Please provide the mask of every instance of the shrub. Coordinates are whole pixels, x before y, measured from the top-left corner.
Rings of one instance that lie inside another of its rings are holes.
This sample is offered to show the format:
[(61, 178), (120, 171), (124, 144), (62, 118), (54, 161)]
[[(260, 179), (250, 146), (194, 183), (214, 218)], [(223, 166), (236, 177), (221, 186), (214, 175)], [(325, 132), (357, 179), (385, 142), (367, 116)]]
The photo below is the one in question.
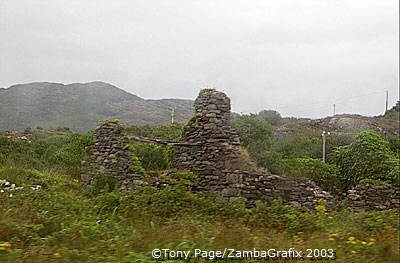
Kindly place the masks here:
[(280, 174), (282, 173), (281, 162), (282, 158), (282, 154), (274, 151), (265, 151), (260, 157), (257, 163), (259, 165), (266, 168), (272, 173), (276, 174)]
[(397, 135), (392, 135), (387, 138), (388, 140), (391, 151), (395, 152), (398, 156), (400, 153), (400, 137)]
[(302, 176), (307, 178), (313, 181), (326, 190), (333, 192), (340, 192), (341, 189), (343, 189), (342, 182), (337, 167), (333, 165), (327, 164), (318, 159), (304, 158), (294, 158), (290, 159), (286, 159), (282, 160), (281, 164), (281, 168), (285, 174), (290, 174), (296, 176)]
[[(322, 157), (322, 141), (319, 134), (312, 133), (307, 135), (287, 135), (274, 141), (270, 147), (258, 148), (258, 153), (251, 152), (253, 159), (256, 159), (258, 165), (266, 168), (273, 173), (279, 174), (282, 173), (281, 165), (280, 163), (282, 159), (301, 158), (312, 158), (316, 159)], [(326, 144), (326, 149), (329, 154), (336, 147), (349, 144), (354, 140), (352, 135), (340, 134), (332, 134)], [(326, 159), (330, 162), (331, 156)]]
[(385, 112), (384, 117), (389, 118), (387, 119), (399, 120), (400, 118), (400, 101), (397, 101), (395, 105), (392, 108)]
[(263, 110), (258, 113), (258, 115), (272, 125), (276, 126), (277, 125), (281, 124), (282, 120), (282, 118), (279, 112), (272, 110)]
[(143, 168), (139, 159), (135, 154), (131, 154), (131, 158), (130, 171), (138, 174), (145, 175), (147, 174), (144, 168)]
[(271, 145), (272, 135), (272, 127), (268, 122), (254, 114), (248, 115), (243, 115), (235, 117), (232, 122), (233, 126), (239, 134), (242, 145), (247, 148), (251, 156), (254, 160), (258, 160), (262, 154), (264, 152), (269, 149)]
[(389, 183), (390, 181), (392, 185), (399, 187), (400, 185), (400, 159), (394, 158), (393, 158), (388, 161), (388, 162), (392, 167), (387, 176), (389, 179)]
[(54, 152), (52, 152), (50, 156), (48, 151), (46, 154), (49, 160), (56, 164), (65, 171), (69, 173), (75, 177), (79, 176), (81, 171), (81, 161), (85, 152), (85, 147), (92, 143), (92, 137), (88, 135), (83, 135), (75, 134), (67, 138), (67, 142), (57, 147), (57, 149), (54, 149), (55, 145), (53, 143), (52, 147)]
[(291, 136), (287, 136), (277, 141), (272, 145), (271, 150), (281, 154), (285, 158), (320, 158), (322, 155), (321, 138), (312, 135), (308, 136), (303, 136), (293, 135)]
[(168, 152), (164, 147), (157, 145), (149, 143), (139, 143), (135, 142), (130, 144), (130, 148), (133, 154), (137, 157), (140, 162), (141, 167), (147, 170), (160, 170), (167, 169), (169, 165), (169, 156)]
[(8, 137), (0, 136), (0, 165), (11, 166), (17, 166), (37, 169), (54, 168), (64, 172), (66, 172), (74, 176), (78, 176), (80, 172), (81, 162), (85, 149), (85, 147), (92, 143), (92, 137), (88, 135), (70, 134), (66, 135), (57, 135), (45, 136), (38, 139), (33, 138), (31, 143), (24, 140), (7, 138)]
[(117, 183), (114, 177), (110, 176), (111, 175), (101, 174), (96, 174), (96, 175), (94, 179), (94, 185), (89, 188), (88, 192), (93, 195), (96, 195), (104, 193), (111, 192), (117, 188)]
[(177, 141), (181, 141), (183, 137), (183, 130), (184, 126), (183, 125), (174, 123), (174, 124), (158, 126), (154, 127), (154, 128), (148, 137), (150, 137), (159, 139)]
[(395, 154), (390, 150), (389, 143), (375, 131), (362, 131), (356, 138), (354, 142), (347, 146), (338, 147), (333, 153), (332, 156), (333, 163), (336, 164), (339, 169), (341, 177), (343, 189), (346, 190), (358, 184), (363, 179), (371, 179), (383, 181), (392, 184), (397, 180), (395, 172), (399, 161)]
[(40, 154), (36, 153), (32, 144), (24, 140), (8, 138), (4, 136), (0, 136), (0, 165), (14, 166), (17, 165), (22, 166), (26, 168), (34, 168), (39, 169), (44, 166), (43, 162), (40, 157)]

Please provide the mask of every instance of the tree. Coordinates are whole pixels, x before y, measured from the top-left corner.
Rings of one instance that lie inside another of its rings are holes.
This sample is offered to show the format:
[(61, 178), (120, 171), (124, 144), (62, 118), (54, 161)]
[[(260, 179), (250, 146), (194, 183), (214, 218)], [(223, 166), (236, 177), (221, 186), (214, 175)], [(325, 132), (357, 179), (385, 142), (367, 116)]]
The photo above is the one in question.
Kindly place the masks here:
[(272, 125), (276, 126), (277, 125), (281, 124), (282, 120), (282, 118), (279, 112), (272, 110), (262, 110), (264, 111), (260, 111), (258, 115), (263, 119)]

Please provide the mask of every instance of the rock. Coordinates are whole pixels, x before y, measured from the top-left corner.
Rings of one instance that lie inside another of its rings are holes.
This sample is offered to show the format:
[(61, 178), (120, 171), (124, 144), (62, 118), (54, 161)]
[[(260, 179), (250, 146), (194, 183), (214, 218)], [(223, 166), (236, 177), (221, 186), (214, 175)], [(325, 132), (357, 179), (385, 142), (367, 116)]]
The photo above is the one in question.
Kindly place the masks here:
[(289, 202), (290, 204), (296, 207), (301, 207), (301, 204), (298, 202), (296, 201), (293, 201)]

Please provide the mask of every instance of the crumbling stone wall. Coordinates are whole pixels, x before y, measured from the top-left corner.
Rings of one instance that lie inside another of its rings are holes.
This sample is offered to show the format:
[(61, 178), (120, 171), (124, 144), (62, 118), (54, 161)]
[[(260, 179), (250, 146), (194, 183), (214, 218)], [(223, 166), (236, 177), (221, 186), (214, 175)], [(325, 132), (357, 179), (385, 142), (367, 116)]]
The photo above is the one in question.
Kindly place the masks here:
[[(200, 93), (194, 104), (196, 112), (195, 118), (191, 122), (186, 135), (186, 142), (171, 144), (181, 146), (180, 154), (176, 157), (176, 166), (180, 169), (188, 170), (197, 174), (198, 178), (191, 186), (194, 191), (207, 191), (218, 192), (227, 198), (238, 197), (245, 197), (248, 201), (248, 206), (253, 206), (257, 199), (269, 203), (275, 200), (281, 200), (286, 203), (299, 207), (313, 208), (316, 200), (323, 199), (327, 200), (328, 206), (332, 204), (333, 196), (329, 193), (324, 191), (313, 182), (307, 179), (287, 176), (270, 175), (265, 172), (248, 171), (244, 167), (247, 160), (242, 158), (240, 150), (240, 140), (230, 123), (230, 99), (222, 92), (208, 90)], [(97, 173), (105, 174), (115, 179), (120, 189), (131, 190), (143, 185), (151, 185), (157, 188), (162, 188), (170, 183), (154, 178), (146, 178), (134, 172), (131, 166), (131, 154), (127, 146), (127, 139), (124, 135), (124, 129), (116, 122), (106, 122), (97, 128), (94, 133), (94, 144), (88, 148), (88, 155), (84, 163), (85, 171), (81, 178), (84, 184), (89, 186), (95, 184)], [(386, 186), (366, 187), (357, 187), (348, 193), (348, 203), (350, 208), (356, 210), (368, 209), (379, 210), (399, 207), (399, 191)], [(170, 142), (134, 136), (130, 138), (146, 142), (151, 142), (171, 145)]]
[(131, 168), (131, 153), (126, 145), (127, 140), (123, 135), (123, 127), (116, 122), (106, 122), (96, 129), (93, 135), (94, 143), (86, 149), (88, 153), (85, 160), (83, 162), (83, 168), (82, 181), (85, 186), (93, 186), (96, 182), (99, 176), (109, 176), (115, 180), (120, 190), (130, 190), (144, 184), (143, 176), (133, 172)]
[(231, 107), (230, 100), (224, 93), (210, 90), (201, 92), (195, 101), (195, 117), (188, 129), (187, 136), (187, 141), (200, 144), (200, 146), (184, 149), (176, 161), (178, 167), (186, 169), (198, 174), (199, 178), (193, 187), (194, 191), (208, 191), (219, 192), (226, 197), (244, 197), (248, 199), (248, 205), (252, 207), (257, 199), (270, 203), (274, 200), (280, 199), (284, 202), (303, 207), (314, 207), (314, 200), (321, 199), (331, 200), (332, 196), (328, 193), (323, 191), (316, 185), (309, 180), (292, 178), (251, 171), (245, 171), (242, 167), (251, 167), (251, 164), (242, 164), (247, 161), (242, 158), (240, 151), (240, 141), (239, 137), (231, 125)]
[(317, 200), (323, 199), (327, 201), (328, 207), (332, 206), (333, 197), (328, 192), (324, 191), (313, 182), (304, 178), (299, 178), (286, 176), (272, 175), (264, 173), (235, 170), (234, 171), (224, 170), (224, 177), (205, 176), (209, 180), (199, 180), (193, 187), (194, 191), (207, 191), (220, 192), (222, 196), (229, 198), (236, 197), (245, 197), (248, 201), (247, 206), (252, 208), (257, 200), (267, 203), (271, 203), (276, 200), (280, 200), (284, 203), (290, 204), (299, 207), (313, 208)]
[(348, 207), (353, 210), (357, 211), (366, 210), (383, 210), (396, 208), (399, 209), (400, 207), (400, 188), (387, 185), (378, 185), (368, 184), (366, 185), (358, 186), (348, 191), (347, 199)]

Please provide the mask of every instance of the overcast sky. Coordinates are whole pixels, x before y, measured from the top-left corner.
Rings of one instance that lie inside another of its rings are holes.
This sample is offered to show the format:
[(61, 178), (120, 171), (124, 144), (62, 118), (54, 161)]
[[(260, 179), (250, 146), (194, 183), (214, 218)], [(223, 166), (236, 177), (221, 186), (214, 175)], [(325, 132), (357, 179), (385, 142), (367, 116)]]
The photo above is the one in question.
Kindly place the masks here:
[(157, 0), (0, 0), (0, 87), (6, 88), (14, 84), (41, 81), (69, 83), (99, 80), (108, 82), (144, 98), (195, 98), (200, 88), (206, 86), (214, 87), (225, 92), (232, 98), (233, 110), (237, 112), (257, 112), (263, 109), (275, 109), (285, 116), (298, 116), (315, 118), (332, 114), (334, 102), (338, 113), (358, 113), (366, 115), (377, 115), (383, 113), (385, 105), (385, 91), (389, 90), (389, 105), (393, 105), (398, 98), (398, 54), (399, 13), (398, 0)]

